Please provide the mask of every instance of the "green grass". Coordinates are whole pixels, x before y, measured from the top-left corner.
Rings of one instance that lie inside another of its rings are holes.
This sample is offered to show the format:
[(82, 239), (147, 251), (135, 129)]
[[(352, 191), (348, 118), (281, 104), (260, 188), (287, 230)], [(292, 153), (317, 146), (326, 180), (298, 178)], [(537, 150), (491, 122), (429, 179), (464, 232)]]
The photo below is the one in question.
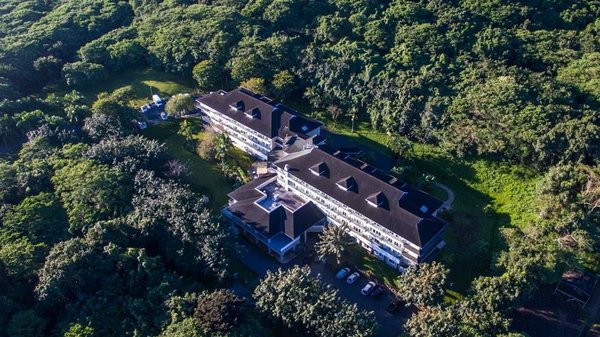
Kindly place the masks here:
[[(85, 98), (86, 103), (91, 104), (96, 100), (96, 96), (102, 92), (112, 92), (117, 89), (127, 86), (131, 86), (134, 92), (134, 96), (131, 102), (132, 106), (138, 107), (145, 103), (151, 101), (151, 94), (158, 94), (162, 97), (169, 97), (175, 94), (189, 92), (193, 92), (194, 83), (180, 75), (167, 73), (149, 68), (136, 68), (117, 74), (109, 74), (108, 79), (82, 89), (78, 90)], [(56, 93), (64, 93), (71, 90), (62, 83), (48, 86), (44, 91)]]
[[(151, 126), (144, 131), (144, 135), (165, 144), (168, 152), (171, 156), (185, 162), (190, 167), (190, 172), (183, 180), (190, 185), (195, 192), (207, 195), (210, 199), (210, 204), (211, 209), (218, 212), (220, 208), (227, 204), (228, 200), (227, 194), (233, 190), (232, 183), (224, 177), (214, 163), (202, 159), (185, 146), (185, 140), (177, 132), (179, 128), (179, 120), (171, 121)], [(193, 123), (199, 123), (198, 119), (188, 119)], [(246, 162), (250, 159), (245, 158)], [(240, 154), (235, 155), (240, 157)]]
[[(453, 209), (448, 216), (449, 227), (445, 239), (447, 246), (437, 258), (443, 262), (451, 269), (450, 277), (451, 288), (460, 291), (465, 291), (476, 276), (489, 274), (494, 255), (505, 248), (499, 233), (500, 227), (517, 226), (525, 226), (536, 217), (535, 196), (536, 185), (541, 176), (534, 171), (519, 165), (501, 163), (491, 160), (479, 158), (460, 160), (451, 157), (435, 146), (415, 143), (414, 148), (415, 161), (413, 171), (407, 178), (408, 182), (414, 184), (422, 174), (433, 174), (439, 182), (445, 184), (455, 192), (456, 197)], [(386, 145), (388, 137), (385, 133), (372, 130), (366, 122), (357, 123), (354, 133), (347, 124), (330, 122), (325, 123), (330, 130), (352, 138), (354, 142), (387, 155), (392, 155)], [(363, 264), (385, 280), (390, 278), (383, 262), (368, 256), (362, 256)], [(435, 197), (446, 200), (446, 192), (437, 188), (427, 190)]]

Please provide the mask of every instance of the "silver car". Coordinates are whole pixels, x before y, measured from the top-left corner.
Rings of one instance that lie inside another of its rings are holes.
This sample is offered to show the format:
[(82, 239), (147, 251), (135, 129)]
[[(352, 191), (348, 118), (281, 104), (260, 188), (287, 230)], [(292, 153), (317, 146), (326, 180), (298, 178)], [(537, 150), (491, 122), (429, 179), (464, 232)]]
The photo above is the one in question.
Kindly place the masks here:
[(370, 281), (365, 285), (361, 291), (361, 294), (365, 296), (369, 295), (375, 288), (376, 287), (376, 283), (372, 281)]
[(347, 282), (348, 284), (352, 284), (359, 278), (360, 274), (358, 272), (354, 272), (347, 278)]

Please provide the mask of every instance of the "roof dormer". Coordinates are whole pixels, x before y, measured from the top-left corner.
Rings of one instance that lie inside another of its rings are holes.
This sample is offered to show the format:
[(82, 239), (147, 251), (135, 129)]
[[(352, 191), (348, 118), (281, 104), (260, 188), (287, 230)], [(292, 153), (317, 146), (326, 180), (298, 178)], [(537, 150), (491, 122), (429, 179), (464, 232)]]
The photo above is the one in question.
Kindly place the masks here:
[(329, 175), (329, 169), (324, 161), (319, 163), (309, 168), (310, 171), (314, 174), (318, 176), (324, 176), (328, 177)]
[(245, 104), (243, 100), (240, 100), (235, 103), (233, 103), (229, 106), (232, 108), (238, 111), (244, 111), (245, 109)]
[(357, 185), (356, 181), (353, 176), (349, 176), (340, 180), (336, 183), (338, 187), (346, 191), (356, 191), (357, 189)]
[(372, 194), (365, 199), (371, 206), (379, 208), (388, 208), (388, 202), (387, 198), (384, 193), (380, 191), (373, 194)]
[(261, 115), (261, 112), (259, 108), (257, 107), (256, 107), (251, 110), (246, 111), (245, 114), (249, 117), (255, 119), (260, 119)]

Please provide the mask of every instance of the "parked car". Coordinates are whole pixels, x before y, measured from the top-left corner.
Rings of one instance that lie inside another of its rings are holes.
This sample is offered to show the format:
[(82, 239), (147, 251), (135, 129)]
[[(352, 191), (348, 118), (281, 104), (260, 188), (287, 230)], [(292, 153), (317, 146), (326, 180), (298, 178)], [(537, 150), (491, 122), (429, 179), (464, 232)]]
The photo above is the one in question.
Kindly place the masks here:
[(168, 118), (168, 114), (165, 112), (161, 112), (160, 114), (160, 118), (163, 120), (167, 120)]
[(371, 281), (370, 281), (362, 288), (361, 293), (362, 295), (366, 296), (370, 294), (377, 286), (375, 282)]
[(398, 299), (396, 298), (389, 303), (386, 309), (386, 311), (393, 314), (394, 313), (398, 310), (401, 305), (401, 301)]
[(347, 282), (348, 284), (352, 284), (359, 278), (360, 274), (358, 272), (354, 272), (347, 278)]
[(140, 130), (143, 130), (147, 128), (147, 123), (144, 121), (137, 121), (137, 125)]
[(379, 285), (370, 293), (370, 297), (371, 296), (376, 299), (380, 297), (385, 293), (385, 289), (383, 286)]
[(336, 278), (338, 279), (341, 279), (345, 277), (350, 271), (350, 269), (346, 267), (342, 269), (336, 274)]

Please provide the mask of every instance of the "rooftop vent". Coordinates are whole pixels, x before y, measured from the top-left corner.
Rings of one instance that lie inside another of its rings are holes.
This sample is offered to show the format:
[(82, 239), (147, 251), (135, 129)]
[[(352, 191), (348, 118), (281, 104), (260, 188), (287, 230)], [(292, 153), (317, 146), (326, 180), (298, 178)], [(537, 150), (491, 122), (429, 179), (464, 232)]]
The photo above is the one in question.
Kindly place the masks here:
[(420, 207), (420, 211), (423, 213), (427, 213), (428, 209), (427, 206), (423, 205)]
[(387, 203), (387, 199), (384, 193), (382, 192), (376, 192), (365, 199), (371, 206), (379, 208), (386, 208), (388, 207)]
[(338, 187), (346, 191), (355, 191), (357, 187), (356, 181), (352, 176), (348, 176), (348, 177), (342, 179), (337, 182)]
[(300, 129), (304, 132), (307, 132), (308, 131), (308, 127), (306, 125), (302, 125)]
[(329, 170), (325, 162), (321, 162), (309, 168), (310, 171), (314, 174), (320, 176), (328, 176), (329, 174)]

